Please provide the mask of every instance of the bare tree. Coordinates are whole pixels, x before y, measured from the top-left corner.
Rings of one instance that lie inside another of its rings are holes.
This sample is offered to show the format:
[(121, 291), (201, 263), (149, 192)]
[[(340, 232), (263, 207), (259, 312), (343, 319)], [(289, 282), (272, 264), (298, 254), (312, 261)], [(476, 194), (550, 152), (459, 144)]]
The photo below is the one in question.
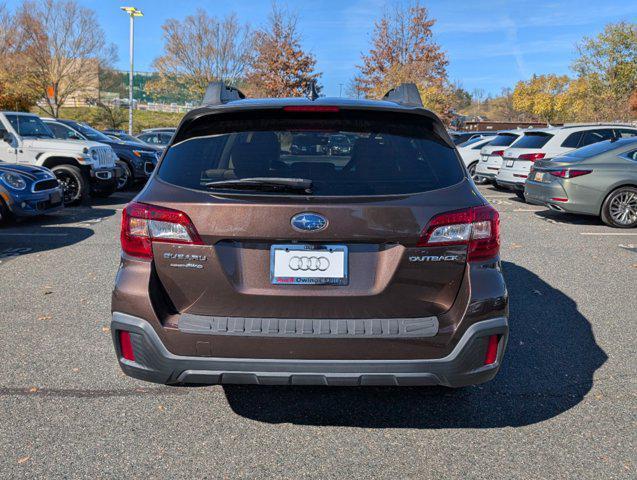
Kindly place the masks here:
[(193, 96), (202, 97), (206, 87), (211, 82), (220, 80), (230, 84), (237, 84), (243, 77), (246, 66), (250, 58), (251, 46), (251, 32), (248, 26), (240, 24), (235, 14), (231, 14), (221, 20), (208, 16), (206, 12), (200, 9), (195, 15), (188, 16), (182, 21), (174, 19), (167, 20), (162, 27), (164, 33), (165, 53), (154, 60), (154, 67), (159, 74), (159, 78), (147, 87), (158, 94), (170, 89), (186, 87)]
[(61, 106), (72, 97), (94, 96), (95, 90), (99, 90), (99, 69), (109, 65), (116, 59), (115, 47), (106, 43), (104, 32), (98, 24), (94, 11), (81, 6), (73, 0), (26, 0), (18, 13), (18, 21), (23, 32), (25, 45), (25, 55), (29, 63), (29, 70), (25, 81), (46, 100), (41, 110), (57, 118)]
[(300, 96), (308, 92), (311, 84), (319, 79), (322, 74), (315, 72), (316, 60), (312, 54), (304, 51), (301, 45), (301, 38), (297, 28), (297, 17), (292, 13), (279, 7), (276, 3), (272, 3), (272, 10), (267, 24), (255, 33), (254, 40), (255, 55), (251, 63), (246, 80), (247, 86), (246, 91), (252, 95), (274, 97)]

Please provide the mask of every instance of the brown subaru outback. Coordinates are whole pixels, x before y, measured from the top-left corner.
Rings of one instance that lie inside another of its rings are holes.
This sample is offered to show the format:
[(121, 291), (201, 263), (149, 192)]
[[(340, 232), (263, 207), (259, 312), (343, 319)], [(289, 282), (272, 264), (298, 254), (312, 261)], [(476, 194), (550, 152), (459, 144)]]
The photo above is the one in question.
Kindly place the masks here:
[(499, 258), (499, 216), (472, 183), (440, 119), (423, 107), (414, 85), (400, 85), (379, 101), (325, 98), (247, 99), (239, 91), (217, 84), (210, 87), (203, 106), (186, 114), (145, 189), (122, 212), (122, 255), (112, 299), (112, 334), (118, 361), (126, 375), (163, 384), (196, 384), (443, 385), (457, 387), (491, 380), (501, 365), (508, 335), (508, 299)]

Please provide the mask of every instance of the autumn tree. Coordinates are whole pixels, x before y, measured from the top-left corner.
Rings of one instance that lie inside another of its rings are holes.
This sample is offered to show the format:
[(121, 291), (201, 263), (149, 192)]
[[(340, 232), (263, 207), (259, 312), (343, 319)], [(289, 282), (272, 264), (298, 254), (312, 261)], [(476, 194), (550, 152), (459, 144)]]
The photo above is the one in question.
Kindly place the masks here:
[(569, 97), (567, 93), (570, 81), (569, 76), (561, 76), (550, 74), (548, 75), (534, 75), (530, 80), (518, 82), (514, 90), (512, 99), (514, 108), (519, 111), (524, 112), (538, 119), (545, 121), (549, 123), (567, 119), (569, 106)]
[(254, 39), (255, 53), (246, 77), (246, 92), (251, 96), (274, 97), (284, 97), (301, 96), (307, 93), (312, 82), (317, 82), (321, 74), (315, 71), (316, 59), (311, 53), (304, 51), (301, 45), (301, 37), (297, 29), (297, 16), (273, 3), (271, 12), (267, 24), (255, 32)]
[(173, 91), (186, 91), (194, 98), (201, 99), (209, 82), (220, 81), (235, 85), (244, 78), (246, 67), (250, 59), (252, 44), (251, 30), (248, 25), (241, 24), (234, 13), (222, 19), (210, 16), (200, 8), (195, 15), (188, 16), (183, 20), (169, 19), (162, 26), (164, 41), (164, 53), (154, 60), (153, 66), (158, 73), (158, 77), (147, 84), (146, 88), (150, 93), (165, 95)]
[(57, 118), (61, 106), (71, 97), (79, 97), (92, 94), (99, 89), (98, 74), (100, 68), (110, 65), (116, 58), (115, 47), (106, 43), (104, 32), (99, 25), (94, 11), (80, 5), (74, 0), (29, 0), (24, 2), (16, 18), (23, 32), (24, 44), (24, 55), (30, 65), (24, 81), (44, 99), (44, 104), (40, 108), (46, 113)]
[(27, 65), (23, 50), (22, 32), (16, 22), (15, 18), (8, 10), (4, 4), (0, 4), (0, 109), (21, 110), (29, 110), (36, 102), (39, 96), (24, 81)]
[(356, 89), (370, 98), (379, 98), (390, 89), (403, 82), (412, 82), (418, 85), (427, 107), (431, 108), (431, 104), (438, 105), (436, 109), (448, 107), (450, 95), (446, 70), (448, 63), (445, 53), (434, 40), (432, 30), (435, 20), (429, 17), (428, 10), (417, 1), (409, 5), (396, 4), (393, 9), (386, 11), (375, 24), (372, 39), (372, 47), (368, 53), (362, 55), (362, 65), (358, 67), (359, 73), (355, 78)]
[(629, 116), (630, 107), (629, 103), (631, 94), (637, 89), (637, 23), (620, 22), (615, 24), (608, 24), (600, 34), (593, 38), (586, 37), (577, 46), (578, 56), (571, 67), (578, 75), (588, 83), (589, 93), (589, 100), (600, 115), (608, 119), (614, 119)]

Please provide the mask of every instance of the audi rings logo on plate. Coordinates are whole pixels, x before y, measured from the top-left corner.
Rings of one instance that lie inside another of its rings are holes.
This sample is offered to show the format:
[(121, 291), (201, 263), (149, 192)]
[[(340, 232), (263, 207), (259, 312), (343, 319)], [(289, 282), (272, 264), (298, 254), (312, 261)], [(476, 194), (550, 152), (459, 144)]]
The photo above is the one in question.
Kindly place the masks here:
[(325, 257), (313, 256), (292, 256), (289, 261), (289, 268), (294, 271), (325, 271), (329, 268), (330, 264), (329, 260)]

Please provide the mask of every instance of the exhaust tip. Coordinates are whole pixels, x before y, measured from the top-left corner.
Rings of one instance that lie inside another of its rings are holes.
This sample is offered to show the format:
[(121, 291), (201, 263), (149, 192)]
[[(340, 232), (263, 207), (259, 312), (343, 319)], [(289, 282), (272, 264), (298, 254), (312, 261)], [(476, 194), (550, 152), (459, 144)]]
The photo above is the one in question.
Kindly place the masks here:
[(564, 209), (556, 205), (552, 204), (548, 204), (549, 209), (554, 210), (552, 211), (564, 212)]

